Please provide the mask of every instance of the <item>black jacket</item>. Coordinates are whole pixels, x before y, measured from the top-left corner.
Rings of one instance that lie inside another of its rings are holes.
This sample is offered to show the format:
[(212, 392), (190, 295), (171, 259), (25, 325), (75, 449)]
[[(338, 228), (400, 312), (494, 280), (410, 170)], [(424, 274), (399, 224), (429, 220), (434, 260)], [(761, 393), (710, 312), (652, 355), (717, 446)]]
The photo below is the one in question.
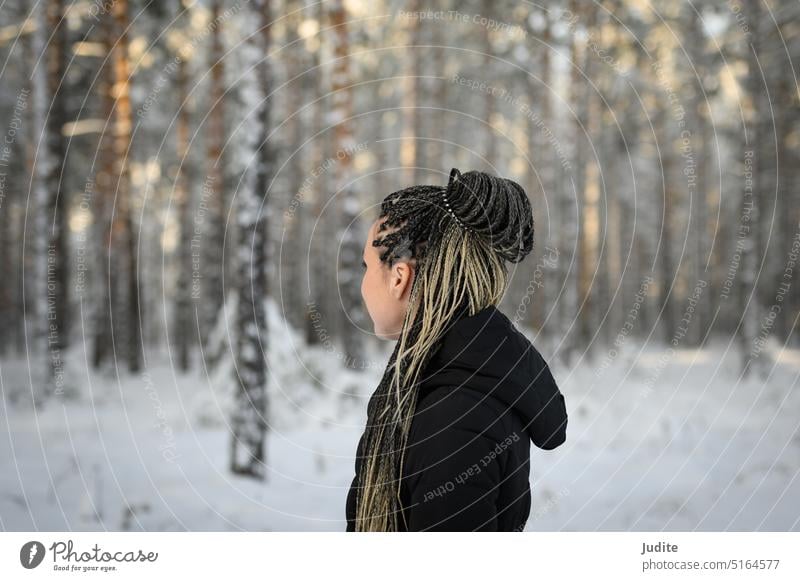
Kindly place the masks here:
[[(523, 529), (531, 511), (530, 474), (530, 441), (540, 448), (550, 451), (566, 440), (567, 416), (564, 399), (546, 363), (537, 350), (495, 306), (489, 306), (473, 316), (458, 319), (445, 334), (441, 347), (421, 376), (417, 406), (411, 425), (403, 466), (400, 495), (403, 511), (400, 520), (403, 531), (511, 531)], [(347, 531), (355, 531), (355, 477), (346, 500)], [(363, 434), (357, 450), (356, 474), (361, 461)]]

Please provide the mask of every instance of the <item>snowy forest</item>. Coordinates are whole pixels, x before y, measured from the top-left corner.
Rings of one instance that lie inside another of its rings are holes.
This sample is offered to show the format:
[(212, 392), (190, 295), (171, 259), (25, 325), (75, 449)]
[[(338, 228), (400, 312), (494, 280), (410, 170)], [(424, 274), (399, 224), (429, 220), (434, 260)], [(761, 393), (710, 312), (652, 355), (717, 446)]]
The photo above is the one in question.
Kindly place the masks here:
[(532, 509), (526, 530), (800, 530), (800, 332), (800, 3), (796, 0), (558, 0), (542, 4), (504, 0), (156, 0), (10, 0), (0, 8), (0, 530), (344, 530), (344, 506), (368, 399), (382, 376), (393, 345), (376, 339), (360, 293), (364, 240), (386, 194), (414, 184), (445, 184), (451, 168), (484, 170), (519, 182), (531, 200), (535, 223), (535, 250), (513, 269), (501, 309), (547, 358), (565, 396), (571, 420), (567, 443), (554, 452), (531, 451)]

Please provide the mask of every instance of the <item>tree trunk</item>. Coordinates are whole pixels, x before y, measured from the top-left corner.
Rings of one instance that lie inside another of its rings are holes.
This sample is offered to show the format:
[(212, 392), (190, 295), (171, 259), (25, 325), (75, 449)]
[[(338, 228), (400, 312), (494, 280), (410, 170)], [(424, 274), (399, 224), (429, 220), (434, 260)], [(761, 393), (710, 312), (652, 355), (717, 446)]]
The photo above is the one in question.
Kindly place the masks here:
[(67, 41), (67, 23), (64, 18), (64, 0), (54, 0), (47, 5), (47, 18), (50, 37), (45, 52), (48, 65), (48, 83), (49, 113), (46, 120), (47, 157), (46, 190), (49, 197), (47, 216), (48, 239), (46, 253), (38, 258), (46, 262), (47, 337), (53, 380), (49, 388), (58, 391), (63, 365), (62, 356), (69, 343), (68, 337), (69, 323), (69, 261), (67, 228), (68, 220), (68, 193), (64, 185), (66, 157), (66, 145), (62, 130), (67, 120), (65, 106), (67, 81), (65, 77)]
[(224, 184), (222, 152), (225, 140), (223, 95), (224, 85), (223, 51), (221, 37), (220, 0), (213, 0), (211, 4), (211, 20), (216, 24), (211, 33), (211, 48), (209, 54), (210, 84), (209, 107), (207, 130), (207, 175), (202, 195), (208, 206), (207, 221), (207, 235), (205, 241), (205, 258), (203, 266), (203, 276), (206, 282), (205, 295), (203, 299), (202, 342), (204, 350), (209, 351), (209, 337), (216, 324), (224, 303), (224, 289), (223, 285), (224, 259), (222, 250), (225, 240), (225, 222), (227, 218), (227, 203)]
[(751, 28), (750, 44), (747, 53), (748, 70), (746, 84), (750, 102), (749, 126), (746, 130), (743, 179), (744, 183), (741, 201), (737, 245), (741, 252), (737, 303), (740, 319), (736, 330), (742, 359), (742, 376), (746, 377), (750, 373), (753, 360), (753, 344), (759, 319), (759, 305), (755, 277), (757, 272), (758, 252), (761, 248), (758, 233), (761, 184), (760, 180), (761, 114), (765, 113), (762, 107), (762, 86), (759, 59), (760, 40), (759, 27), (761, 16), (760, 0), (748, 0), (745, 9)]
[(341, 286), (342, 306), (340, 326), (344, 352), (345, 365), (354, 369), (361, 369), (362, 340), (361, 331), (364, 317), (361, 302), (360, 288), (361, 276), (360, 264), (363, 244), (363, 237), (358, 218), (360, 204), (355, 183), (351, 183), (351, 167), (354, 144), (351, 116), (352, 106), (348, 29), (345, 8), (342, 0), (332, 0), (331, 5), (331, 24), (333, 28), (335, 61), (333, 76), (332, 98), (334, 133), (337, 155), (335, 192), (338, 197), (339, 227), (338, 237), (341, 245), (341, 256), (338, 278)]
[[(139, 277), (137, 255), (137, 234), (132, 217), (132, 193), (129, 166), (132, 124), (132, 115), (130, 99), (130, 70), (128, 52), (128, 0), (116, 0), (113, 6), (113, 13), (118, 35), (113, 57), (115, 78), (114, 93), (115, 102), (114, 139), (114, 153), (116, 166), (117, 184), (116, 192), (118, 201), (117, 222), (119, 228), (121, 257), (125, 270), (125, 305), (120, 305), (119, 312), (123, 314), (124, 326), (122, 330), (123, 340), (119, 343), (124, 346), (129, 371), (138, 372), (141, 368), (141, 325), (139, 291)], [(120, 275), (119, 269), (112, 269), (112, 277)]]
[[(176, 86), (178, 109), (176, 120), (176, 148), (178, 168), (175, 180), (175, 193), (177, 216), (180, 232), (180, 240), (178, 250), (178, 278), (175, 299), (174, 338), (177, 354), (178, 368), (183, 372), (187, 372), (191, 367), (190, 351), (196, 333), (192, 315), (192, 221), (191, 217), (192, 203), (192, 191), (189, 185), (189, 167), (191, 163), (188, 156), (189, 148), (190, 115), (187, 102), (188, 68), (185, 54), (177, 54)], [(182, 1), (177, 2), (179, 11), (183, 10)]]
[[(106, 123), (100, 139), (100, 150), (98, 154), (98, 169), (95, 182), (93, 235), (98, 248), (95, 280), (94, 285), (95, 298), (92, 316), (93, 351), (92, 362), (95, 369), (100, 368), (108, 357), (112, 342), (111, 318), (112, 290), (118, 277), (110, 277), (110, 266), (114, 249), (112, 241), (112, 210), (117, 179), (115, 178), (114, 130), (113, 115), (115, 114), (113, 89), (115, 81), (115, 72), (113, 59), (109, 59), (104, 62), (99, 88), (101, 97), (102, 117)], [(104, 32), (103, 42), (107, 53), (113, 54), (116, 40), (114, 20), (110, 15), (105, 15), (102, 28)]]
[[(260, 138), (254, 141), (260, 148), (255, 176), (241, 192), (236, 213), (238, 225), (237, 279), (236, 338), (234, 379), (238, 386), (232, 423), (233, 431), (231, 443), (231, 472), (264, 480), (266, 477), (265, 462), (265, 443), (267, 427), (266, 361), (267, 339), (267, 322), (265, 306), (268, 295), (266, 268), (268, 258), (266, 254), (267, 222), (263, 203), (274, 174), (275, 162), (272, 143), (267, 139), (271, 124), (271, 101), (265, 100), (273, 85), (270, 59), (262, 59), (257, 66), (257, 100), (252, 104)], [(257, 54), (268, 54), (271, 44), (271, 15), (269, 0), (256, 0), (253, 5), (254, 19), (260, 23), (261, 29), (250, 36), (248, 42), (254, 43), (258, 49)]]

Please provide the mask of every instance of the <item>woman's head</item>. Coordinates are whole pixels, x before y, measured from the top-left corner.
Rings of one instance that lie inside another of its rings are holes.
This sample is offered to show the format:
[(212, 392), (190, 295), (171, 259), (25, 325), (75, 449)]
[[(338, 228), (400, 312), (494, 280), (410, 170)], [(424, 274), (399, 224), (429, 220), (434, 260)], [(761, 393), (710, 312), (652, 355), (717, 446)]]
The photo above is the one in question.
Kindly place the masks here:
[(385, 221), (385, 217), (375, 220), (370, 227), (363, 252), (362, 261), (364, 272), (361, 288), (362, 298), (373, 324), (376, 336), (382, 339), (392, 340), (399, 338), (413, 282), (416, 260), (407, 256), (390, 264), (380, 260), (380, 250), (371, 243), (376, 239), (379, 226)]
[(362, 296), (378, 337), (384, 339), (399, 339), (419, 261), (428, 247), (432, 248), (432, 253), (451, 260), (429, 260), (431, 276), (446, 276), (440, 283), (439, 293), (451, 294), (455, 291), (464, 291), (472, 306), (496, 304), (505, 287), (506, 273), (504, 261), (517, 262), (530, 252), (533, 244), (533, 219), (526, 194), (516, 182), (473, 171), (462, 175), (453, 168), (448, 186), (415, 186), (389, 194), (382, 204), (380, 216), (370, 226), (363, 251), (362, 264), (365, 270), (361, 288)]
[(513, 181), (476, 171), (463, 174), (453, 168), (447, 187), (423, 185), (407, 188), (388, 195), (383, 201), (379, 218), (372, 224), (365, 245), (363, 258), (366, 269), (362, 286), (362, 295), (378, 336), (398, 340), (381, 382), (369, 402), (365, 454), (360, 472), (356, 522), (357, 530), (396, 530), (399, 513), (399, 472), (402, 453), (416, 402), (416, 382), (449, 325), (460, 316), (471, 315), (500, 301), (507, 285), (507, 262), (519, 262), (532, 250), (534, 227), (531, 206), (523, 189)]

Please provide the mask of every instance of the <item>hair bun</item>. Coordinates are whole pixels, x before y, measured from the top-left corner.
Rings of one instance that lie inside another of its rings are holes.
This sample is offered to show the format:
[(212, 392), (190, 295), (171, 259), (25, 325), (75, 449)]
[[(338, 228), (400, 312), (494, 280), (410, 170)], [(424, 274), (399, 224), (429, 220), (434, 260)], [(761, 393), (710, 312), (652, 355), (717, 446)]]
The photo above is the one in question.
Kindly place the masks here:
[(492, 248), (504, 259), (513, 263), (519, 262), (532, 251), (534, 239), (534, 223), (532, 210), (527, 194), (521, 186), (512, 180), (473, 170), (462, 174), (458, 169), (452, 168), (446, 192), (453, 211), (461, 222), (478, 234), (487, 238)]

